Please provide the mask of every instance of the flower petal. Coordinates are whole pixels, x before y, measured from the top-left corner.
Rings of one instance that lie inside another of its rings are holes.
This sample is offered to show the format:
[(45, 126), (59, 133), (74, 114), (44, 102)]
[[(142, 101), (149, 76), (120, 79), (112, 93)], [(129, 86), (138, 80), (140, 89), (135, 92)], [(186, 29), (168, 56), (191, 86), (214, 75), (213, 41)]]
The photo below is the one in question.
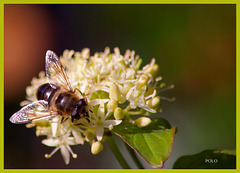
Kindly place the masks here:
[(101, 117), (101, 121), (104, 121), (105, 113), (104, 107), (104, 103), (101, 103), (98, 109), (97, 116), (100, 117)]
[(59, 117), (58, 116), (53, 118), (52, 119), (51, 127), (52, 129), (52, 136), (55, 137), (56, 137), (56, 134), (58, 129), (59, 121)]
[(156, 89), (154, 89), (153, 93), (150, 95), (146, 97), (145, 96), (145, 100), (152, 98), (156, 96)]
[(77, 145), (78, 143), (75, 139), (74, 137), (67, 137), (69, 138), (65, 139), (65, 142), (69, 145)]
[(132, 94), (134, 90), (136, 87), (137, 86), (133, 86), (128, 92), (126, 95), (126, 99), (128, 100)]
[(78, 127), (73, 127), (72, 129), (72, 133), (74, 137), (75, 138), (77, 143), (84, 144), (84, 140), (81, 134), (80, 128), (79, 130)]
[(98, 126), (96, 132), (96, 136), (98, 141), (101, 141), (103, 137), (104, 130), (103, 126)]
[(108, 102), (110, 100), (108, 99), (93, 99), (95, 100), (90, 100), (89, 103), (89, 105), (94, 106), (99, 104)]
[(118, 125), (123, 121), (121, 120), (106, 120), (103, 125), (105, 128), (110, 128), (108, 127)]
[(142, 108), (149, 112), (153, 113), (157, 113), (155, 112), (157, 111), (148, 106), (144, 104), (138, 104), (138, 107)]
[(60, 140), (59, 139), (55, 139), (49, 138), (50, 139), (46, 139), (42, 140), (42, 142), (43, 144), (48, 146), (51, 147), (55, 147), (60, 144)]
[(69, 151), (65, 145), (62, 145), (60, 149), (62, 156), (66, 165), (68, 165), (70, 161), (70, 155)]

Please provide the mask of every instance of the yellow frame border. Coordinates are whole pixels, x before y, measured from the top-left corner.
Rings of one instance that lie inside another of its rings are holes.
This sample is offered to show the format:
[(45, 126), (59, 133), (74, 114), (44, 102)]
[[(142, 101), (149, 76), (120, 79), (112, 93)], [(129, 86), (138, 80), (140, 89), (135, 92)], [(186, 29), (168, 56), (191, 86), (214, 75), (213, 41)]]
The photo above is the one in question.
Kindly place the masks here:
[(237, 157), (236, 164), (236, 169), (193, 169), (183, 169), (179, 170), (171, 169), (163, 169), (159, 170), (155, 169), (142, 170), (138, 169), (127, 170), (121, 169), (68, 169), (4, 169), (4, 105), (4, 44), (4, 4), (236, 4), (236, 48), (238, 48), (239, 42), (239, 36), (238, 32), (239, 24), (238, 20), (239, 18), (239, 12), (240, 8), (238, 0), (176, 0), (123, 0), (87, 0), (72, 0), (68, 1), (64, 0), (50, 0), (52, 1), (44, 0), (40, 1), (24, 0), (20, 1), (14, 0), (0, 0), (0, 33), (1, 37), (0, 42), (0, 93), (1, 91), (0, 98), (0, 144), (0, 171), (12, 173), (13, 172), (22, 172), (26, 173), (31, 172), (76, 172), (80, 171), (89, 173), (97, 171), (98, 172), (110, 172), (114, 171), (119, 172), (143, 172), (141, 171), (158, 172), (199, 172), (199, 173), (207, 171), (208, 172), (214, 172), (218, 173), (227, 172), (239, 172), (239, 166), (240, 160), (238, 157), (240, 153), (238, 145), (240, 140), (239, 135), (240, 128), (238, 125), (240, 120), (238, 116), (239, 112), (239, 85), (240, 66), (239, 55), (238, 49), (236, 49), (236, 153)]

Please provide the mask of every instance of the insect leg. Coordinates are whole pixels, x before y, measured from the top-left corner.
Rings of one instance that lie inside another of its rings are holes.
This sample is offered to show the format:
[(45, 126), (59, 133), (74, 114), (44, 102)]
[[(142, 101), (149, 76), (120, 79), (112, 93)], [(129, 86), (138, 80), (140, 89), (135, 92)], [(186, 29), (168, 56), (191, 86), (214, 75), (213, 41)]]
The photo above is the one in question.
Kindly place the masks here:
[(83, 116), (85, 117), (85, 118), (88, 122), (89, 124), (90, 122), (89, 116), (90, 117), (87, 111), (86, 111)]
[(73, 92), (74, 94), (76, 91), (77, 90), (83, 97), (83, 93), (77, 88), (75, 88)]
[(68, 120), (68, 117), (64, 118), (66, 117), (62, 117), (61, 121), (61, 125), (62, 124), (67, 121), (65, 120)]

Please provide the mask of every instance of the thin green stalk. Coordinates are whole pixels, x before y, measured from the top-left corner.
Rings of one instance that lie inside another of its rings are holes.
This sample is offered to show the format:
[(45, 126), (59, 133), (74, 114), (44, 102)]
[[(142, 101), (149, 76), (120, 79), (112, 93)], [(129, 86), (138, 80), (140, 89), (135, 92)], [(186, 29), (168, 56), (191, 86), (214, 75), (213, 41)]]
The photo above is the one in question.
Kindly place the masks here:
[(134, 162), (139, 169), (144, 169), (143, 165), (142, 164), (138, 158), (134, 150), (126, 143), (125, 142), (126, 147)]
[(122, 168), (127, 169), (131, 169), (130, 167), (122, 155), (117, 146), (112, 136), (113, 135), (111, 135), (107, 137), (107, 140), (110, 147), (113, 153), (122, 167)]

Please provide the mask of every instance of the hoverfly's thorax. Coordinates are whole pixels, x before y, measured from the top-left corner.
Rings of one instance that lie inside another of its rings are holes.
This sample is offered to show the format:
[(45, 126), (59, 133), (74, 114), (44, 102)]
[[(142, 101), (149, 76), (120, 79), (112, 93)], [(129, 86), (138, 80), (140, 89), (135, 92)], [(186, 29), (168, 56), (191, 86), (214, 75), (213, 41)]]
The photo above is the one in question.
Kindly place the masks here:
[(55, 104), (59, 111), (67, 113), (71, 113), (77, 104), (79, 100), (79, 98), (74, 94), (70, 92), (65, 92), (61, 93), (57, 96)]

